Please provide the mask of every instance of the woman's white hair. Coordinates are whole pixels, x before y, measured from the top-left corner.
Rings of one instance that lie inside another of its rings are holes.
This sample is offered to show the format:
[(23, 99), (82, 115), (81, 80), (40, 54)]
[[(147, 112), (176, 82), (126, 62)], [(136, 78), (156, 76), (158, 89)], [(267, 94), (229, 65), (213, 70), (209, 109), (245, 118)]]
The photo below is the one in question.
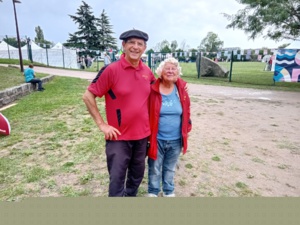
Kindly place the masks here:
[(178, 75), (180, 76), (182, 75), (181, 68), (179, 64), (178, 60), (172, 57), (168, 58), (165, 59), (165, 60), (161, 62), (155, 71), (158, 76), (161, 77), (162, 72), (166, 63), (170, 63), (176, 66), (177, 67)]

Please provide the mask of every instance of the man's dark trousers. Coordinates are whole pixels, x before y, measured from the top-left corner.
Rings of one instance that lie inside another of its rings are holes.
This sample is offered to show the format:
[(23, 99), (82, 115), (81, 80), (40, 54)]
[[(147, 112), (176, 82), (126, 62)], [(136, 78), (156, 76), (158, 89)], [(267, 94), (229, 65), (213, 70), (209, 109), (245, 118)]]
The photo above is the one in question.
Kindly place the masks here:
[(106, 141), (106, 148), (107, 166), (110, 178), (109, 191), (109, 196), (121, 197), (124, 196), (133, 197), (137, 195), (139, 185), (142, 181), (144, 175), (145, 167), (145, 160), (147, 148), (148, 138), (143, 139), (130, 141)]

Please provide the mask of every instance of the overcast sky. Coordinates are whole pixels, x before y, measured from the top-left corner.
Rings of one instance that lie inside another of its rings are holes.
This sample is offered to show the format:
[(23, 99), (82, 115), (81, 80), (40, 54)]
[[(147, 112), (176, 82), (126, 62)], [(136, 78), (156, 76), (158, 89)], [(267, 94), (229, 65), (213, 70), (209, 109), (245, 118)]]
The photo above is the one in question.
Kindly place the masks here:
[[(103, 8), (110, 20), (114, 34), (118, 41), (118, 46), (121, 46), (119, 39), (120, 34), (124, 31), (134, 28), (147, 32), (149, 34), (148, 49), (154, 47), (158, 43), (166, 39), (170, 43), (175, 39), (179, 46), (184, 42), (191, 48), (197, 48), (202, 40), (210, 31), (216, 33), (220, 39), (224, 42), (224, 47), (239, 47), (243, 49), (268, 47), (269, 48), (275, 48), (284, 43), (290, 43), (293, 41), (285, 40), (278, 42), (272, 41), (268, 39), (260, 38), (253, 41), (248, 39), (244, 32), (240, 30), (226, 29), (226, 25), (229, 23), (222, 13), (234, 14), (244, 7), (233, 0), (137, 0), (85, 0), (86, 3), (91, 6), (93, 14), (99, 18)], [(79, 29), (68, 15), (75, 15), (82, 2), (81, 0), (20, 0), (22, 4), (16, 4), (18, 22), (20, 37), (23, 38), (26, 36), (32, 39), (36, 36), (35, 27), (40, 26), (43, 31), (45, 39), (55, 43), (59, 42), (64, 43), (69, 37), (69, 33), (73, 33)], [(0, 39), (7, 35), (10, 37), (16, 36), (16, 30), (12, 0), (4, 0), (0, 5)]]

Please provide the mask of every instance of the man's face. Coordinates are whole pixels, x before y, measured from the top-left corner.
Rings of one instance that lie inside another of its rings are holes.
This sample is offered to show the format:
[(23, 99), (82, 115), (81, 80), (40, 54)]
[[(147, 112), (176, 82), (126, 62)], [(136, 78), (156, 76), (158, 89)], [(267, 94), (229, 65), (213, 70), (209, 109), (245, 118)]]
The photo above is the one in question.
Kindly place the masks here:
[(141, 56), (144, 52), (146, 48), (146, 44), (144, 40), (143, 39), (135, 38), (131, 38), (126, 41), (128, 42), (123, 41), (122, 45), (125, 53), (125, 58), (130, 61), (136, 61), (140, 60)]

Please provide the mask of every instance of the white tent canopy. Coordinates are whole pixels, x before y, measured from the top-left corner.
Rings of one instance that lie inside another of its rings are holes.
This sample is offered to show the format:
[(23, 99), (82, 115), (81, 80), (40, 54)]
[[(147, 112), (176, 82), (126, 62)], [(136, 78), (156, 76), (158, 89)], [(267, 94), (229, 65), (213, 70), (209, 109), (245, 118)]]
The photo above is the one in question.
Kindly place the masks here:
[(60, 49), (65, 48), (59, 41), (58, 43), (54, 45), (51, 49)]
[(0, 50), (9, 50), (7, 49), (12, 50), (17, 50), (17, 48), (16, 48), (12, 46), (11, 46), (4, 41), (3, 40), (0, 44)]
[[(61, 43), (57, 43), (54, 47), (50, 49), (46, 49), (39, 46), (35, 42), (31, 41), (32, 58), (34, 62), (42, 63), (46, 65), (53, 66), (69, 68), (78, 68), (77, 61), (77, 57), (76, 50), (69, 49), (64, 47)], [(9, 45), (3, 40), (0, 44), (0, 58), (19, 59), (19, 53), (18, 48)], [(29, 59), (28, 54), (28, 48), (27, 43), (25, 46), (21, 47), (22, 57), (24, 59)]]
[(49, 63), (51, 63), (51, 65), (63, 67), (64, 66), (68, 68), (78, 68), (77, 59), (77, 55), (76, 50), (69, 49), (64, 47), (62, 44), (63, 43), (58, 42), (50, 49), (48, 49)]
[[(44, 49), (35, 43), (36, 42), (31, 41), (31, 49), (34, 50), (39, 50)], [(27, 50), (27, 45), (24, 46), (20, 49), (24, 50), (22, 49)]]
[(288, 49), (300, 49), (300, 41), (296, 41), (292, 42), (289, 46), (285, 47)]
[(8, 44), (4, 41), (3, 40), (0, 44), (0, 58), (5, 58), (18, 59), (19, 57), (19, 55), (18, 48), (16, 48)]

